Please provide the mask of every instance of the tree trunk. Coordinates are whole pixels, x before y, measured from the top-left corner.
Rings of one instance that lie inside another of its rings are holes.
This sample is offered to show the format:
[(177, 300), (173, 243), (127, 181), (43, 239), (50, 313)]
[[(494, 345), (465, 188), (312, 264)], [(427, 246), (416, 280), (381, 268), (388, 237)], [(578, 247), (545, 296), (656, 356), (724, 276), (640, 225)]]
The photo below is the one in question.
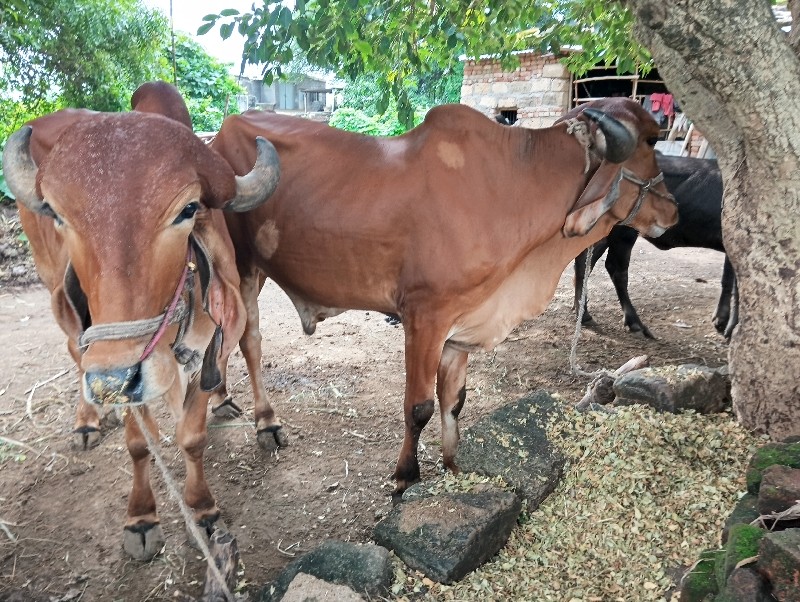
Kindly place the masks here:
[(800, 61), (775, 21), (767, 0), (626, 0), (635, 17), (634, 34), (651, 52), (662, 76), (680, 104), (717, 153), (724, 180), (723, 232), (726, 249), (740, 281), (740, 322), (730, 344), (733, 404), (736, 415), (746, 427), (778, 439), (800, 434)]

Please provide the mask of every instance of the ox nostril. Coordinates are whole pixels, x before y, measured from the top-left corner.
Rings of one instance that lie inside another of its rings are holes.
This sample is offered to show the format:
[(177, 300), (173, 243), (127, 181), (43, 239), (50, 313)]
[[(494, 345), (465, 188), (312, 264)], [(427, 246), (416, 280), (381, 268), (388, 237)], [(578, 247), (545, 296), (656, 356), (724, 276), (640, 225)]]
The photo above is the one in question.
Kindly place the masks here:
[(115, 404), (136, 403), (142, 401), (143, 382), (141, 362), (129, 367), (103, 371), (87, 371), (85, 377), (88, 393), (87, 397), (95, 404)]

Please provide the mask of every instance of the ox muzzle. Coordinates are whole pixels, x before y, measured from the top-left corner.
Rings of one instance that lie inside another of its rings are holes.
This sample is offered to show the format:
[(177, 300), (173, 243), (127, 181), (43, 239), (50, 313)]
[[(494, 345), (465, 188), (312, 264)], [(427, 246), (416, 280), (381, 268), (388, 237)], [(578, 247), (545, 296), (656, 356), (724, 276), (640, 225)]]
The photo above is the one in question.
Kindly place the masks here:
[[(175, 340), (169, 345), (176, 360), (188, 374), (201, 369), (200, 386), (206, 392), (219, 387), (221, 376), (216, 362), (222, 345), (222, 328), (217, 324), (214, 335), (203, 355), (183, 344), (183, 339), (195, 320), (195, 280), (199, 273), (203, 309), (208, 312), (208, 288), (214, 276), (207, 252), (200, 242), (192, 235), (189, 241), (185, 265), (170, 303), (162, 314), (149, 319), (86, 326), (78, 339), (79, 349), (83, 352), (93, 343), (99, 341), (115, 341), (150, 337), (137, 362), (131, 366), (85, 372), (86, 399), (97, 405), (138, 405), (146, 402), (143, 364), (150, 357), (170, 326), (177, 323), (178, 329)], [(65, 277), (65, 291), (70, 304), (79, 314), (86, 305), (85, 295), (70, 266)]]

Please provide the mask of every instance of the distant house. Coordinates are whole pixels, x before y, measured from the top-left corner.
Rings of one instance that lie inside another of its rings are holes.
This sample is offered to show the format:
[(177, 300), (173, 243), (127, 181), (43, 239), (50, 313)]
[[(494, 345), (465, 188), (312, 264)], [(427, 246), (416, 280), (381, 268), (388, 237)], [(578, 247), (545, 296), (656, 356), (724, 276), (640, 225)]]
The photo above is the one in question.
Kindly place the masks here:
[(341, 91), (343, 85), (337, 82), (307, 75), (303, 75), (290, 81), (276, 80), (270, 85), (265, 84), (263, 79), (244, 77), (239, 78), (239, 83), (245, 88), (246, 93), (238, 98), (240, 111), (251, 109), (274, 110), (280, 112), (299, 113), (311, 115), (315, 113), (328, 114), (337, 108), (337, 93)]

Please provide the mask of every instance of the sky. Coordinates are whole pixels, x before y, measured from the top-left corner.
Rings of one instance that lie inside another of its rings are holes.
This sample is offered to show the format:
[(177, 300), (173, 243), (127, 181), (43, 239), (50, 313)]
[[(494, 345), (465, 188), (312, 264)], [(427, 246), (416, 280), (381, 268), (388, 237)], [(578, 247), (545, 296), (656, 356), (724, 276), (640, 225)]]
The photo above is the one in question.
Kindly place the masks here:
[[(250, 12), (254, 0), (173, 0), (172, 10), (175, 29), (189, 33), (211, 55), (226, 63), (233, 63), (232, 69), (238, 76), (244, 39), (236, 30), (228, 40), (222, 40), (220, 36), (218, 26), (202, 36), (195, 36), (197, 30), (203, 23), (203, 17), (208, 14), (217, 13), (226, 8), (233, 8), (243, 12)], [(149, 7), (158, 9), (169, 18), (170, 10), (170, 0), (143, 0), (144, 4)], [(261, 71), (258, 67), (248, 66), (245, 71), (245, 75), (260, 75)]]

